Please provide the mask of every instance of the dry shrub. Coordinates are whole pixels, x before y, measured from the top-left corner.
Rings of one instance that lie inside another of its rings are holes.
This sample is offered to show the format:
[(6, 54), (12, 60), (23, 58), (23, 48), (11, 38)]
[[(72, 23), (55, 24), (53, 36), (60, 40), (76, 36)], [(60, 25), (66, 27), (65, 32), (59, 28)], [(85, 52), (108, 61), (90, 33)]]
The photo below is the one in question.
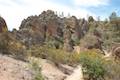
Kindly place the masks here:
[(9, 32), (5, 32), (7, 33), (1, 33), (0, 36), (0, 51), (2, 54), (6, 54), (11, 55), (16, 58), (19, 59), (25, 59), (26, 55), (27, 56), (25, 52), (26, 52), (26, 48), (20, 41), (16, 40), (13, 34)]
[(116, 63), (113, 58), (112, 60), (111, 58), (111, 60), (106, 61), (104, 67), (106, 69), (107, 73), (105, 75), (105, 80), (119, 80), (120, 78), (120, 63)]

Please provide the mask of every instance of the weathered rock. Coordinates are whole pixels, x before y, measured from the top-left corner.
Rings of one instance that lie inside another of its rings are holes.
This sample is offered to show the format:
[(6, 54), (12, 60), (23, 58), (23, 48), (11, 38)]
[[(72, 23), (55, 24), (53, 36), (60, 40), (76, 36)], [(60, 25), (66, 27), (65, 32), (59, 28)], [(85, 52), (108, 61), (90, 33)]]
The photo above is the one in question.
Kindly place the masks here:
[(115, 59), (120, 59), (120, 43), (115, 43), (112, 47), (111, 52), (114, 57), (115, 55)]
[(5, 32), (7, 32), (8, 31), (7, 26), (7, 25), (4, 19), (0, 16), (0, 33)]
[(88, 23), (85, 19), (81, 19), (79, 22), (79, 25), (81, 29), (81, 38), (88, 32), (89, 28)]
[(63, 73), (69, 75), (73, 73), (74, 68), (70, 66), (61, 64), (59, 64), (58, 67)]
[(49, 60), (42, 60), (44, 59), (40, 60), (41, 64), (41, 66), (42, 74), (45, 79), (46, 80), (64, 80), (66, 76), (66, 74), (64, 74), (60, 69), (59, 71), (59, 67), (58, 69), (54, 64), (54, 63), (47, 61)]
[(85, 35), (85, 37), (79, 42), (81, 43), (80, 46), (88, 49), (93, 49), (93, 48), (102, 50), (101, 43), (102, 45), (102, 41), (97, 37), (92, 34), (89, 34)]
[(17, 60), (5, 55), (0, 55), (0, 80), (33, 80), (33, 75), (34, 77), (33, 72), (30, 68), (26, 67), (28, 66), (28, 63), (23, 62), (19, 60)]
[(71, 52), (73, 49), (73, 44), (71, 38), (71, 34), (72, 34), (69, 28), (70, 27), (67, 27), (64, 32), (64, 50)]
[(28, 43), (26, 44), (39, 44), (45, 42), (46, 38), (50, 36), (53, 37), (59, 36), (63, 36), (63, 34), (61, 26), (59, 20), (60, 20), (58, 16), (56, 15), (55, 14), (53, 11), (49, 10), (47, 11), (42, 12), (39, 16), (33, 16), (29, 17), (26, 19), (22, 21), (20, 28), (19, 33), (21, 40), (25, 41), (26, 42)]
[(71, 17), (66, 19), (65, 20), (65, 27), (69, 27), (70, 31), (71, 29), (72, 34), (73, 34), (79, 39), (81, 37), (81, 33), (80, 30), (81, 32), (77, 18), (74, 16)]
[(73, 73), (69, 76), (65, 77), (67, 78), (63, 80), (84, 80), (82, 69), (81, 65), (78, 65), (77, 68), (74, 69)]

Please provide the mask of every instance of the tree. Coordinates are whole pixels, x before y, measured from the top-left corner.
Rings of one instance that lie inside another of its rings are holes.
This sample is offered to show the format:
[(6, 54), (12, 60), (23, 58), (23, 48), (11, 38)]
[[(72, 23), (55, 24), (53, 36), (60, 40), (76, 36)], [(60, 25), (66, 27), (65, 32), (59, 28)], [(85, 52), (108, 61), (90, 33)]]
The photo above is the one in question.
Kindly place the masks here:
[(117, 16), (116, 12), (112, 12), (109, 18), (111, 22), (112, 21), (114, 20), (118, 17)]
[(95, 19), (91, 16), (88, 17), (88, 22), (93, 22), (94, 20)]

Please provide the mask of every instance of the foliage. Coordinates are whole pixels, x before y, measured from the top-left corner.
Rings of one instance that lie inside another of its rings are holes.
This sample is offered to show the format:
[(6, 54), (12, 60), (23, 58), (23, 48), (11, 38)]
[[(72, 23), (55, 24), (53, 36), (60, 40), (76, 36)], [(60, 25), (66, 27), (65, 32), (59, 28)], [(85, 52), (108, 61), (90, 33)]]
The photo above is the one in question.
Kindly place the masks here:
[(119, 80), (120, 78), (120, 63), (117, 63), (112, 59), (105, 61), (105, 63), (104, 67), (107, 72), (106, 72), (105, 76), (105, 80)]
[(88, 22), (93, 22), (94, 20), (95, 19), (91, 16), (88, 17)]
[(81, 38), (80, 45), (80, 46), (86, 48), (90, 49), (95, 48), (99, 48), (97, 49), (101, 48), (101, 43), (98, 38), (99, 37), (97, 37), (92, 34), (86, 34), (82, 40)]
[(70, 65), (77, 64), (79, 60), (79, 54), (76, 54), (72, 52), (70, 53), (65, 51), (61, 49), (51, 48), (45, 45), (46, 46), (38, 46), (40, 47), (36, 46), (34, 46), (30, 48), (32, 49), (28, 50), (28, 54), (31, 56), (33, 56), (47, 59), (52, 61), (56, 64), (63, 63), (61, 64), (66, 64)]
[(84, 75), (88, 75), (88, 77), (84, 77), (89, 79), (87, 80), (103, 80), (104, 78), (105, 72), (106, 72), (103, 65), (103, 60), (99, 54), (98, 56), (98, 52), (97, 54), (94, 50), (92, 51), (93, 50), (87, 51), (80, 53), (81, 54), (80, 57), (80, 62), (83, 68), (83, 71)]
[(0, 34), (0, 52), (4, 54), (8, 53), (7, 52), (8, 46), (9, 38), (7, 34), (8, 33), (4, 33)]
[(54, 37), (52, 37), (48, 35), (47, 36), (45, 43), (48, 47), (56, 48), (56, 49), (64, 47), (63, 46), (63, 39), (62, 38), (58, 36)]
[[(48, 59), (56, 63), (63, 62), (61, 63), (66, 63), (65, 56), (68, 54), (65, 54), (63, 50), (59, 50), (54, 48), (52, 48), (45, 46), (41, 46), (37, 47), (33, 46), (29, 52), (31, 55), (32, 56), (44, 58)], [(31, 51), (31, 52), (30, 53), (30, 51)]]
[(31, 58), (30, 64), (30, 68), (34, 71), (35, 75), (33, 80), (44, 80), (44, 79), (41, 73), (41, 67), (39, 65), (40, 62), (38, 60), (32, 59)]
[(24, 60), (26, 57), (27, 56), (26, 51), (26, 47), (19, 41), (15, 39), (15, 38), (11, 33), (7, 32), (5, 33), (1, 33), (0, 36), (0, 52), (3, 54), (8, 54), (13, 56), (14, 58)]

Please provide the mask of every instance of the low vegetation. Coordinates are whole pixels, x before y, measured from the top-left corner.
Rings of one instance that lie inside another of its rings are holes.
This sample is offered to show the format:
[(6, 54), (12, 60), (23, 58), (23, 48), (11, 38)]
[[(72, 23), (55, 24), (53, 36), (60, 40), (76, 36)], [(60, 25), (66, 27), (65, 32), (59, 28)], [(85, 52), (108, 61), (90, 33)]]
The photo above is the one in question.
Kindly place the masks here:
[(44, 46), (40, 47), (42, 46), (37, 47), (39, 46), (36, 47), (35, 46), (31, 47), (28, 51), (29, 56), (32, 56), (44, 58), (52, 61), (56, 64), (62, 63), (63, 64), (70, 64), (70, 65), (78, 63), (76, 62), (79, 61), (79, 56), (78, 55), (80, 54), (75, 54), (72, 52), (70, 53), (65, 51), (61, 49), (49, 48), (51, 47)]
[(84, 76), (85, 80), (103, 80), (104, 78), (104, 74), (105, 76), (106, 71), (103, 65), (104, 65), (104, 60), (102, 59), (102, 55), (100, 56), (101, 55), (97, 55), (99, 54), (94, 51), (84, 51), (86, 52), (82, 52), (80, 56), (80, 64), (82, 65), (83, 69)]
[(41, 68), (39, 63), (40, 63), (38, 60), (32, 59), (30, 61), (30, 66), (29, 67), (33, 70), (35, 74), (33, 80), (44, 80), (44, 79), (41, 73)]
[[(70, 22), (69, 23), (69, 19), (65, 18), (64, 20), (61, 18), (56, 16), (53, 11), (48, 11), (43, 13), (43, 17), (41, 18), (41, 14), (40, 16), (35, 16), (30, 17), (26, 20), (23, 21), (23, 26), (22, 24), (19, 31), (15, 30), (12, 32), (7, 32), (6, 33), (7, 29), (3, 30), (3, 33), (0, 33), (0, 53), (5, 54), (12, 55), (14, 58), (23, 60), (27, 60), (28, 57), (33, 57), (41, 58), (49, 60), (53, 62), (57, 65), (62, 64), (67, 64), (67, 65), (75, 67), (76, 65), (81, 64), (85, 80), (119, 80), (120, 78), (120, 65), (119, 61), (115, 62), (112, 58), (108, 60), (107, 60), (103, 58), (103, 54), (98, 50), (103, 50), (110, 51), (113, 45), (112, 43), (119, 43), (120, 41), (120, 20), (116, 13), (111, 13), (109, 21), (95, 21), (92, 16), (89, 16), (88, 20), (83, 19), (77, 20), (77, 18), (73, 17), (70, 18)], [(41, 74), (41, 69), (39, 66), (38, 62), (33, 60), (31, 63), (32, 69), (34, 72), (35, 70), (35, 76), (34, 80), (44, 80)], [(72, 52), (74, 46), (79, 46), (87, 50), (79, 53)], [(63, 23), (66, 19), (67, 23)], [(50, 17), (46, 17), (49, 15), (50, 12)], [(46, 21), (45, 25), (42, 24)], [(72, 21), (74, 22), (72, 24), (71, 20)], [(43, 20), (39, 20), (42, 19), (43, 18)], [(40, 22), (44, 21), (43, 22), (43, 23)], [(58, 28), (55, 27), (58, 26)], [(49, 18), (51, 19), (46, 19)], [(42, 29), (45, 28), (44, 30)], [(119, 55), (119, 50), (118, 53)]]

